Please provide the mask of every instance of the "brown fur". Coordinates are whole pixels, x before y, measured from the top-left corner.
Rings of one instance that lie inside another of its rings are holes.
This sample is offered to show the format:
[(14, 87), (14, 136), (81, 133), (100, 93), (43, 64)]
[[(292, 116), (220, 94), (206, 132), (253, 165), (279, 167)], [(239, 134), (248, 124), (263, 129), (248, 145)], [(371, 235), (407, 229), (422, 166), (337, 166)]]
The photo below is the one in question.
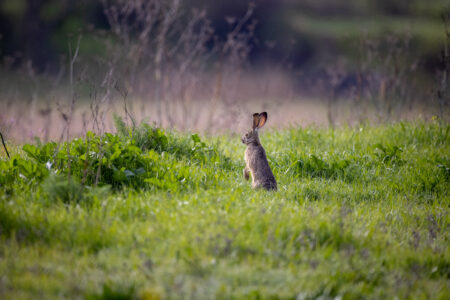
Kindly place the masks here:
[(241, 139), (243, 143), (247, 145), (245, 153), (245, 158), (246, 166), (243, 171), (245, 180), (249, 180), (249, 173), (251, 173), (252, 179), (252, 188), (258, 188), (262, 187), (268, 190), (277, 190), (277, 183), (268, 163), (265, 151), (261, 144), (259, 139), (258, 130), (264, 125), (267, 120), (267, 112), (259, 113), (255, 113), (253, 116), (253, 129), (247, 132)]

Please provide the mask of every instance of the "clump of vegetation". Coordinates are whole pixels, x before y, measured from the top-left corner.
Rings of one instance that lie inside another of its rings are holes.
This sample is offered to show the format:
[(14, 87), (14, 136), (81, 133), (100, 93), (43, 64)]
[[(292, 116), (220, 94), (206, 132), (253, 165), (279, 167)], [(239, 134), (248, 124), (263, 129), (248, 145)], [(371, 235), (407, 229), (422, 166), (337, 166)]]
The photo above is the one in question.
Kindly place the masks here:
[(139, 299), (135, 294), (135, 289), (133, 286), (125, 288), (124, 287), (120, 287), (112, 286), (108, 284), (104, 284), (102, 292), (98, 294), (94, 294), (86, 295), (85, 299), (88, 300), (112, 300), (110, 299), (119, 300), (126, 300)]
[(65, 203), (75, 202), (76, 203), (80, 202), (83, 198), (83, 187), (75, 180), (71, 177), (67, 178), (61, 176), (55, 175), (49, 175), (43, 183), (42, 187), (44, 191), (48, 194), (49, 199), (53, 202), (57, 201), (61, 201)]
[(11, 162), (1, 161), (3, 166), (0, 181), (5, 185), (13, 184), (17, 178), (28, 183), (40, 183), (44, 181), (44, 190), (49, 192), (49, 198), (59, 198), (65, 201), (72, 199), (77, 201), (81, 199), (80, 192), (83, 186), (101, 186), (108, 185), (117, 190), (127, 186), (137, 190), (144, 189), (167, 189), (178, 190), (179, 186), (203, 187), (218, 184), (214, 176), (197, 176), (195, 171), (204, 170), (206, 163), (213, 163), (215, 172), (220, 173), (233, 167), (231, 160), (220, 152), (217, 146), (208, 145), (196, 134), (184, 137), (175, 133), (167, 133), (159, 128), (154, 128), (144, 123), (129, 129), (120, 118), (116, 117), (116, 123), (118, 134), (107, 133), (103, 135), (97, 135), (89, 131), (84, 138), (78, 138), (68, 142), (59, 144), (52, 142), (44, 144), (39, 143), (35, 145), (27, 144), (22, 148), (29, 158), (14, 157)]

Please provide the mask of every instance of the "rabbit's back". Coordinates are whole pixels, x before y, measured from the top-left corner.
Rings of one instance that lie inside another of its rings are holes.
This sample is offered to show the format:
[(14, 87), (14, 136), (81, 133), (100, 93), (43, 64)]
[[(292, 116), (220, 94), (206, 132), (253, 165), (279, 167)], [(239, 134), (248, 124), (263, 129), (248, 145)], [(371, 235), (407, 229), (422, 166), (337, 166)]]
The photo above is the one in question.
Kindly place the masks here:
[(261, 187), (271, 190), (277, 190), (277, 184), (274, 176), (268, 163), (265, 151), (263, 147), (259, 145), (249, 145), (245, 152), (245, 159), (246, 163), (250, 170), (252, 175), (252, 185), (254, 188)]

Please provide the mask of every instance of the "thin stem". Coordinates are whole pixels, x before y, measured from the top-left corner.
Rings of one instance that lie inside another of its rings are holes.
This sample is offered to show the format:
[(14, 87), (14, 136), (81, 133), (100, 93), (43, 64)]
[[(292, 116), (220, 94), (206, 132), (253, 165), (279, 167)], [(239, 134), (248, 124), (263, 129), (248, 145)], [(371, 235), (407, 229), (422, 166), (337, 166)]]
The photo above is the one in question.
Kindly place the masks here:
[(8, 158), (10, 158), (10, 156), (5, 143), (4, 140), (2, 133), (0, 131), (0, 137), (2, 141), (2, 143)]

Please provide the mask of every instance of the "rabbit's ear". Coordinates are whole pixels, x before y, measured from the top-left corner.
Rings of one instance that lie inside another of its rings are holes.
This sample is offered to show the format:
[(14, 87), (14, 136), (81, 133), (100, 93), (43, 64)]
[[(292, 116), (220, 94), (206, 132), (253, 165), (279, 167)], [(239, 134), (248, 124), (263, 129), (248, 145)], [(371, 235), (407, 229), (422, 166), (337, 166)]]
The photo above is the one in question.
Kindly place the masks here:
[(263, 127), (267, 120), (267, 112), (263, 112), (259, 114), (259, 119), (258, 126), (256, 127), (260, 128)]
[(260, 120), (260, 115), (258, 113), (254, 113), (253, 116), (253, 129), (256, 129), (258, 127)]

